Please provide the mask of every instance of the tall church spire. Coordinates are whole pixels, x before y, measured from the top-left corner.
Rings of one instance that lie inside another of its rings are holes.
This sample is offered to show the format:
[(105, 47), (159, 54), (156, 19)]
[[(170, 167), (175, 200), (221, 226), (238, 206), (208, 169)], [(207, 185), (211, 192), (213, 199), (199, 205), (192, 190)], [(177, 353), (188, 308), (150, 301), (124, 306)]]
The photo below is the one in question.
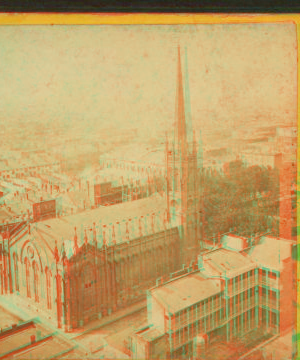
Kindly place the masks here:
[(191, 110), (187, 58), (187, 53), (186, 48), (184, 58), (181, 57), (180, 47), (178, 47), (177, 81), (174, 137), (174, 141), (172, 145), (166, 144), (166, 150), (167, 156), (166, 160), (167, 172), (167, 188), (168, 204), (170, 209), (171, 221), (176, 220), (180, 225), (180, 235), (182, 263), (189, 264), (199, 249), (199, 208), (200, 204), (199, 199), (200, 191), (199, 186), (197, 157), (198, 159), (196, 140), (192, 127), (191, 118)]
[(175, 131), (177, 132), (176, 135), (176, 139), (177, 151), (185, 155), (186, 145), (186, 134), (184, 100), (182, 72), (181, 63), (181, 59), (180, 48), (178, 45), (178, 61), (177, 80), (176, 109), (176, 127)]
[(178, 45), (178, 58), (177, 81), (176, 108), (176, 119), (175, 142), (177, 146), (177, 151), (180, 152), (183, 159), (192, 151), (193, 136), (191, 120), (191, 106), (190, 101), (189, 82), (188, 73), (187, 54), (187, 50), (185, 49), (184, 73), (182, 72), (181, 57), (181, 51)]

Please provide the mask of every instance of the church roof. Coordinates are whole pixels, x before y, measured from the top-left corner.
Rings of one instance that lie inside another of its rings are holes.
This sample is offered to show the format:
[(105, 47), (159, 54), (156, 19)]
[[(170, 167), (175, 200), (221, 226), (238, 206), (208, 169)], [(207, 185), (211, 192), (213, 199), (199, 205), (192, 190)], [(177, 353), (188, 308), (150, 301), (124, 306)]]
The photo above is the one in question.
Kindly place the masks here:
[(54, 250), (56, 240), (60, 251), (63, 242), (65, 247), (67, 254), (71, 255), (71, 250), (74, 245), (75, 226), (78, 239), (77, 241), (79, 248), (84, 242), (85, 235), (89, 243), (93, 243), (93, 225), (95, 222), (96, 235), (97, 243), (99, 247), (105, 242), (108, 246), (114, 242), (119, 245), (124, 242), (133, 240), (143, 235), (150, 235), (157, 232), (162, 231), (166, 228), (172, 228), (171, 224), (167, 224), (165, 220), (165, 214), (167, 206), (165, 196), (161, 194), (155, 194), (153, 196), (139, 200), (118, 204), (107, 207), (102, 207), (73, 215), (45, 220), (34, 224), (31, 233), (42, 238)]

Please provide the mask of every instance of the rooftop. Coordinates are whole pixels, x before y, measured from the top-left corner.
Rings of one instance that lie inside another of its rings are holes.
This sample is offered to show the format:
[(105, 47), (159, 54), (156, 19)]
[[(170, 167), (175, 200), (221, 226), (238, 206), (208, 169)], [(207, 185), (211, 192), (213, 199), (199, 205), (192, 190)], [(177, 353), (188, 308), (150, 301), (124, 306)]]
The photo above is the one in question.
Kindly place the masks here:
[(152, 295), (165, 307), (172, 313), (175, 313), (192, 305), (197, 303), (202, 300), (217, 294), (221, 291), (221, 281), (218, 279), (209, 279), (199, 271), (173, 280), (163, 285), (156, 287), (151, 290)]
[[(58, 244), (64, 242), (65, 248), (71, 248), (73, 245), (73, 241), (75, 233), (75, 227), (77, 228), (78, 246), (82, 245), (84, 241), (85, 231), (89, 242), (93, 242), (93, 223), (95, 223), (98, 245), (104, 241), (109, 244), (110, 238), (114, 235), (116, 245), (125, 241), (129, 241), (140, 237), (140, 233), (147, 235), (164, 230), (164, 226), (171, 228), (171, 224), (164, 223), (166, 207), (166, 201), (164, 196), (160, 194), (155, 194), (150, 197), (139, 200), (117, 204), (109, 207), (101, 207), (73, 215), (45, 220), (34, 224), (30, 232), (38, 237), (42, 237), (54, 249), (56, 240)], [(152, 221), (152, 214), (159, 214), (159, 216), (155, 216)], [(143, 219), (139, 220), (142, 215)]]
[(61, 353), (68, 352), (73, 348), (70, 349), (70, 344), (55, 337), (52, 337), (44, 342), (36, 343), (34, 347), (30, 348), (30, 350), (26, 350), (26, 352), (21, 352), (18, 354), (14, 355), (13, 359), (18, 359), (22, 360), (26, 359), (35, 360), (49, 359), (57, 356)]
[[(51, 333), (50, 330), (39, 324), (35, 323), (35, 320), (25, 322), (21, 322), (9, 328), (4, 329), (0, 334), (0, 357), (5, 355), (5, 358), (22, 359), (45, 359), (56, 358), (61, 355), (65, 354), (72, 353), (74, 358), (74, 354), (73, 350), (75, 346), (72, 342), (55, 333)], [(74, 352), (78, 355), (78, 359), (83, 357), (84, 353), (78, 349)]]
[(0, 356), (15, 350), (16, 349), (25, 345), (29, 344), (31, 340), (30, 339), (32, 335), (36, 335), (37, 331), (38, 330), (42, 332), (40, 334), (42, 338), (43, 337), (48, 333), (42, 327), (28, 324), (24, 329), (17, 331), (14, 332), (8, 336), (3, 336), (0, 340)]
[(227, 235), (223, 236), (222, 240), (222, 244), (225, 249), (236, 251), (240, 251), (244, 250), (247, 245), (247, 239), (244, 237), (239, 236), (232, 234)]
[(157, 165), (164, 166), (165, 158), (164, 149), (165, 145), (164, 144), (158, 147), (154, 147), (150, 145), (135, 144), (134, 146), (130, 145), (120, 147), (116, 150), (110, 152), (104, 155), (103, 154), (103, 159), (115, 159), (121, 161), (125, 161), (132, 162), (132, 159), (136, 159), (135, 164), (142, 166), (146, 164), (150, 164), (151, 163)]
[(274, 270), (281, 270), (283, 265), (283, 261), (291, 257), (292, 253), (292, 245), (296, 243), (291, 240), (269, 237), (271, 236), (266, 236), (261, 239), (260, 243), (251, 249), (248, 253), (250, 257), (260, 265)]
[(156, 327), (152, 327), (150, 326), (145, 329), (139, 330), (139, 331), (135, 333), (140, 337), (147, 341), (152, 341), (166, 334), (164, 333), (157, 328)]
[(203, 261), (205, 270), (209, 275), (214, 276), (222, 276), (231, 277), (244, 272), (248, 271), (252, 269), (256, 266), (255, 262), (250, 259), (247, 254), (243, 254), (225, 249), (217, 249), (204, 254), (203, 257)]
[(81, 177), (86, 179), (93, 180), (95, 184), (101, 184), (99, 183), (118, 181), (120, 184), (122, 179), (125, 185), (126, 184), (131, 180), (134, 180), (147, 179), (147, 173), (142, 174), (135, 170), (112, 167), (113, 168), (106, 168), (99, 170), (95, 172), (88, 172), (86, 169), (81, 175)]

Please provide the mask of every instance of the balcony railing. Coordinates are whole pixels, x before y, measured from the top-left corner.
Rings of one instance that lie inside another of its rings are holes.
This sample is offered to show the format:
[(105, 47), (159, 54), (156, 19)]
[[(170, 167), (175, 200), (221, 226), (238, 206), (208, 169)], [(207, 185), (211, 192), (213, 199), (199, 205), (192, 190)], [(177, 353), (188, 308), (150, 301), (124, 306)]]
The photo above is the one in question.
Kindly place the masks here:
[(277, 289), (279, 285), (279, 281), (276, 279), (271, 279), (267, 277), (263, 277), (259, 279), (259, 283), (263, 285), (269, 286), (270, 287), (275, 288)]
[(201, 333), (206, 332), (206, 333), (216, 328), (225, 324), (227, 320), (223, 319), (224, 318), (212, 321), (207, 321), (205, 325), (204, 326), (204, 322), (197, 328), (195, 324), (196, 330), (192, 331), (193, 330), (183, 332), (180, 336), (179, 333), (175, 333), (175, 335), (176, 336), (172, 335), (171, 339), (171, 345), (173, 349), (174, 350), (175, 350), (180, 347), (193, 340), (196, 335), (197, 334)]
[[(202, 306), (200, 310), (196, 312), (197, 311), (191, 311), (189, 312), (189, 316), (185, 315), (181, 315), (180, 318), (176, 319), (174, 325), (174, 321), (171, 321), (171, 329), (174, 331), (191, 324), (198, 320), (199, 320), (205, 316), (206, 316), (221, 309), (223, 306), (222, 301), (218, 301), (217, 303), (215, 302), (213, 306), (206, 306), (204, 310), (204, 306)], [(169, 323), (168, 326), (169, 328)]]
[(258, 285), (258, 281), (254, 278), (249, 279), (251, 280), (246, 280), (239, 282), (233, 286), (231, 285), (227, 287), (227, 294), (228, 296), (232, 296), (245, 291), (246, 290)]
[(271, 299), (273, 298), (263, 296), (262, 298), (261, 296), (259, 303), (264, 306), (268, 306), (266, 307), (275, 309), (279, 308), (279, 300), (278, 303), (276, 299)]
[(230, 310), (228, 318), (233, 318), (241, 314), (242, 313), (247, 311), (251, 309), (255, 306), (259, 304), (258, 303), (255, 299), (256, 298), (252, 298), (247, 300), (246, 300), (237, 305), (236, 305), (232, 308)]

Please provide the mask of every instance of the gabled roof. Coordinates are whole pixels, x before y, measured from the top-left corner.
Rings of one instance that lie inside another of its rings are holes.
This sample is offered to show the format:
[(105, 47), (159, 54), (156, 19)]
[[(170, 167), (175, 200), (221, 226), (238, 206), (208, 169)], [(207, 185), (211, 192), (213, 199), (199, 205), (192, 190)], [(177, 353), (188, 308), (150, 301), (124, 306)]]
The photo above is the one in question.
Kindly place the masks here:
[[(95, 222), (96, 235), (98, 246), (102, 246), (104, 242), (108, 245), (112, 244), (113, 238), (116, 244), (120, 244), (124, 242), (133, 240), (140, 237), (140, 234), (149, 235), (162, 231), (166, 228), (170, 228), (175, 225), (165, 223), (166, 199), (160, 193), (153, 196), (139, 200), (123, 203), (108, 207), (102, 207), (73, 215), (57, 218), (53, 218), (32, 224), (31, 233), (36, 237), (41, 237), (53, 250), (55, 247), (55, 241), (57, 241), (60, 250), (63, 242), (66, 250), (74, 245), (75, 226), (77, 235), (79, 248), (84, 242), (85, 233), (89, 243), (93, 243), (93, 225)], [(159, 214), (159, 216), (152, 216), (152, 214)]]

